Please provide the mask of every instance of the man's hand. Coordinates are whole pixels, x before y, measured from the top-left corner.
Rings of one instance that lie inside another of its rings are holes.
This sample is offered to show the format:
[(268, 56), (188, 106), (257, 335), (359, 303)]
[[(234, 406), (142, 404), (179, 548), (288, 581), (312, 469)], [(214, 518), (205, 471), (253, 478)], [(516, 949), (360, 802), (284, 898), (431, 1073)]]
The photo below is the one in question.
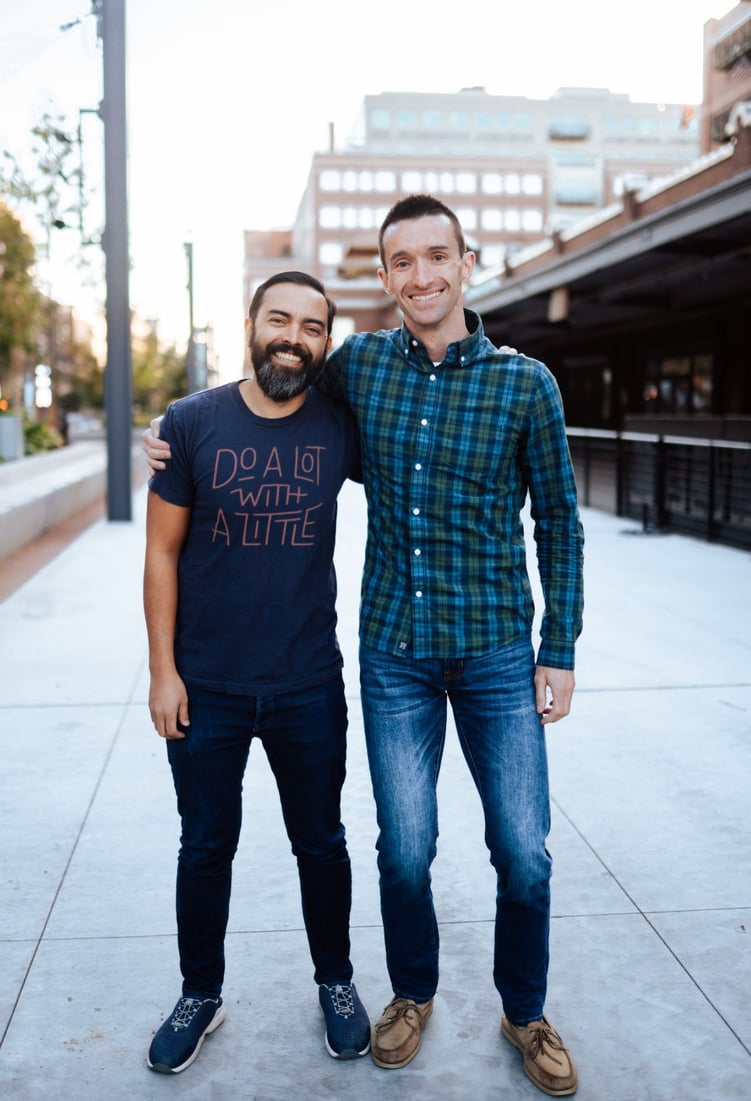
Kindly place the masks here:
[(505, 354), (515, 355), (519, 354), (517, 349), (507, 345), (502, 345), (498, 347), (498, 352)]
[(171, 451), (168, 443), (160, 438), (160, 426), (163, 418), (160, 416), (151, 420), (149, 428), (142, 433), (142, 448), (146, 455), (150, 474), (166, 468), (166, 460), (171, 459)]
[(188, 696), (184, 683), (176, 672), (160, 676), (152, 675), (149, 696), (149, 709), (156, 732), (165, 739), (180, 739), (185, 737), (184, 728), (189, 726)]
[(537, 665), (534, 677), (536, 699), (536, 709), (541, 718), (542, 725), (555, 722), (569, 714), (575, 685), (575, 679), (573, 670), (556, 669)]

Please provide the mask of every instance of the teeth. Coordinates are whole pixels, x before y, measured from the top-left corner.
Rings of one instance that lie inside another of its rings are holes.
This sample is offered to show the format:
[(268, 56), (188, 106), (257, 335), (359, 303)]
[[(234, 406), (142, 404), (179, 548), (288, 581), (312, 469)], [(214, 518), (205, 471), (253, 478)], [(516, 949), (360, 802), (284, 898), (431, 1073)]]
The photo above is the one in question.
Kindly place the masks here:
[(277, 354), (278, 358), (292, 364), (293, 363), (295, 364), (300, 362), (300, 358), (290, 353), (279, 352), (275, 354)]
[(414, 300), (422, 303), (432, 301), (439, 297), (440, 292), (434, 292), (428, 295), (417, 295), (413, 296)]

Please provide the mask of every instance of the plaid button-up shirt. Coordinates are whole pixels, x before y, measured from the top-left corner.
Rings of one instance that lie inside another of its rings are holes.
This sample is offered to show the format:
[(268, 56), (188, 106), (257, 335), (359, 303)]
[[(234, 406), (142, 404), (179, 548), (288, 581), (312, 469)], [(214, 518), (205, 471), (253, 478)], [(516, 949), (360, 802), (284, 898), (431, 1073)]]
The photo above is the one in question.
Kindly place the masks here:
[(470, 336), (449, 345), (443, 363), (434, 366), (422, 344), (405, 328), (351, 336), (331, 355), (321, 381), (324, 390), (350, 404), (361, 431), (364, 482), (368, 504), (368, 534), (362, 593), (360, 635), (366, 646), (396, 654), (405, 652), (416, 658), (454, 658), (486, 654), (531, 630), (534, 612), (520, 512), (529, 493), (545, 605), (537, 663), (555, 668), (574, 668), (574, 643), (581, 630), (583, 537), (559, 391), (553, 376), (542, 363), (521, 355), (501, 354), (485, 336), (479, 316), (465, 310)]

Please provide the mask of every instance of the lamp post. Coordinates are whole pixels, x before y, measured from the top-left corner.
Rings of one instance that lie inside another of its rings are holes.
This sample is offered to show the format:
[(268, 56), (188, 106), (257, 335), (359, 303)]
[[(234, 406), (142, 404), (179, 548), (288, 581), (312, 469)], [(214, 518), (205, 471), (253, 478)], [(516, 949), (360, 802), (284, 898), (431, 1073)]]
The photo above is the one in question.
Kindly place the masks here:
[(93, 0), (94, 11), (101, 17), (101, 32), (103, 47), (103, 91), (102, 114), (105, 138), (105, 223), (104, 242), (106, 277), (107, 361), (105, 379), (105, 399), (107, 454), (108, 520), (132, 520), (132, 366), (130, 334), (126, 116), (125, 31), (125, 0)]

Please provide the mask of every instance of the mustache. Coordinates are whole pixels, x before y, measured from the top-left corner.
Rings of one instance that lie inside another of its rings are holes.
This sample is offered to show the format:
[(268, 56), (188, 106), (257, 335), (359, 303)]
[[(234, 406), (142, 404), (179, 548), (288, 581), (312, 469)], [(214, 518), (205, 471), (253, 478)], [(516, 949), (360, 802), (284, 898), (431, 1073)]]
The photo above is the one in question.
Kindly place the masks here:
[(309, 351), (300, 345), (295, 345), (285, 341), (277, 341), (266, 346), (266, 356), (267, 358), (276, 353), (283, 353), (292, 354), (298, 357), (301, 361), (304, 367), (308, 367), (312, 362), (312, 356)]

